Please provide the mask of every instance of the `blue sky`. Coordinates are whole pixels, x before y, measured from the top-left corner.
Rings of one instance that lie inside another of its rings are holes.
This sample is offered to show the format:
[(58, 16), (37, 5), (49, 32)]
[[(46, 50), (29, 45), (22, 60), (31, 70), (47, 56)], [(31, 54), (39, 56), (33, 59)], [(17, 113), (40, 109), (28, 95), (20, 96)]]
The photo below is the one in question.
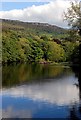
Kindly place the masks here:
[(29, 7), (33, 5), (37, 6), (47, 4), (49, 2), (2, 2), (2, 10), (5, 11), (11, 10), (14, 9), (21, 9)]

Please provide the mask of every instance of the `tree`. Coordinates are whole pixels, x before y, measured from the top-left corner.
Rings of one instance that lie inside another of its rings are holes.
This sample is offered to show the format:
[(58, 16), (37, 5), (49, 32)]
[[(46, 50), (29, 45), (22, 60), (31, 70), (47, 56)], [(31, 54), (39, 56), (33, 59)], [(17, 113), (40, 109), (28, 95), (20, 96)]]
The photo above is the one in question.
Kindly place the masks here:
[[(72, 28), (70, 35), (70, 36), (72, 39), (76, 39), (76, 41), (79, 35), (79, 39), (77, 40), (81, 41), (81, 10), (80, 6), (81, 8), (79, 0), (77, 1), (75, 1), (71, 2), (71, 6), (68, 8), (66, 13), (64, 13), (65, 17), (66, 18), (64, 19), (68, 21), (68, 26), (69, 24)], [(81, 44), (76, 47), (73, 47), (72, 53), (71, 51), (68, 51), (68, 54), (71, 53), (69, 56), (71, 57), (69, 59), (74, 63), (79, 63), (79, 58), (81, 50), (79, 49), (81, 45)], [(72, 49), (71, 47), (70, 49)], [(75, 31), (72, 31), (73, 30)]]
[(79, 45), (74, 42), (67, 41), (66, 43), (65, 41), (63, 48), (64, 48), (66, 61), (70, 61), (68, 62), (72, 61), (71, 57), (72, 59), (72, 54), (74, 53), (74, 49), (77, 48), (75, 47)]
[(68, 34), (67, 39), (68, 41), (73, 42), (80, 41), (81, 39), (80, 35), (79, 35), (77, 30), (71, 29), (69, 31), (68, 29)]
[(48, 55), (48, 57), (50, 61), (59, 62), (65, 61), (65, 54), (64, 50), (61, 46), (56, 43), (51, 41), (52, 42), (48, 42), (49, 46)]
[(43, 56), (43, 52), (40, 46), (37, 41), (33, 41), (30, 46), (31, 46), (31, 54), (29, 55), (30, 61), (35, 62), (39, 62), (40, 60), (40, 58), (41, 60)]
[(80, 59), (79, 49), (80, 51), (80, 46), (76, 46), (74, 49), (74, 50), (71, 56), (71, 61), (75, 64), (80, 63), (79, 57)]
[(67, 12), (64, 13), (64, 19), (68, 21), (68, 25), (72, 27), (72, 29), (78, 30), (78, 32), (81, 36), (81, 13), (80, 8), (79, 1), (75, 1), (71, 2), (71, 4), (69, 8), (68, 7)]

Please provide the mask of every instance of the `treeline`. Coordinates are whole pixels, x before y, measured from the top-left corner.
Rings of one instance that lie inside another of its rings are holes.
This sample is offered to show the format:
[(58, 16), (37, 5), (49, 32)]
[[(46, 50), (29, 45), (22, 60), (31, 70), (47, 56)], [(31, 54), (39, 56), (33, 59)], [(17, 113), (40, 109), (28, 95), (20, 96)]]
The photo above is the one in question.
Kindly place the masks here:
[(2, 59), (3, 63), (9, 62), (69, 62), (74, 61), (74, 63), (78, 63), (79, 59), (78, 57), (79, 53), (79, 42), (75, 42), (71, 41), (63, 40), (56, 39), (50, 36), (42, 34), (38, 35), (30, 33), (24, 30), (25, 31), (17, 30), (16, 31), (14, 30), (4, 29), (2, 32)]

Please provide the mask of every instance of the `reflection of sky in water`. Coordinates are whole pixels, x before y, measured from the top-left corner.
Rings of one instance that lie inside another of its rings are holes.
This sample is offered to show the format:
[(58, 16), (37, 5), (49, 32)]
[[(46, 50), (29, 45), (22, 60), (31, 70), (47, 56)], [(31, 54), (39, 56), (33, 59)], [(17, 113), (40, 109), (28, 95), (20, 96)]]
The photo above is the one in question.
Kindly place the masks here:
[(32, 84), (23, 85), (14, 87), (7, 89), (3, 89), (3, 113), (3, 117), (10, 118), (32, 118), (30, 117), (37, 118), (45, 118), (43, 117), (50, 118), (65, 118), (69, 116), (69, 112), (71, 105), (79, 102), (79, 91), (77, 87), (73, 84), (76, 83), (78, 81), (77, 78), (75, 78), (74, 74), (70, 74), (69, 76), (51, 80), (49, 79), (50, 82), (46, 82), (36, 83), (36, 82)]
[(1, 111), (2, 107), (2, 94), (0, 89), (0, 120), (2, 119), (2, 109)]
[[(60, 117), (64, 117), (64, 118), (70, 115), (68, 114), (69, 108), (66, 106), (62, 107), (58, 108), (60, 107), (58, 106), (54, 104), (55, 105), (48, 103), (46, 103), (38, 101), (34, 102), (36, 101), (30, 100), (28, 97), (27, 99), (23, 98), (22, 99), (20, 98), (7, 97), (3, 97), (3, 104), (4, 102), (3, 107), (3, 117), (10, 118), (10, 117), (12, 118), (16, 117), (20, 118), (18, 117), (23, 118), (27, 118), (34, 117), (32, 118), (37, 117), (35, 118), (44, 117), (42, 118), (47, 117), (57, 117), (61, 118)], [(59, 116), (58, 115), (59, 113)]]
[(79, 91), (75, 85), (72, 85), (75, 83), (72, 83), (78, 80), (73, 76), (68, 76), (66, 79), (64, 78), (56, 80), (55, 79), (52, 81), (38, 84), (38, 83), (26, 85), (18, 86), (17, 87), (5, 90), (3, 90), (3, 95), (8, 95), (9, 97), (9, 95), (13, 97), (22, 97), (29, 98), (33, 100), (47, 101), (47, 102), (59, 105), (63, 105), (61, 104), (67, 105), (73, 102), (75, 102), (79, 100), (79, 95), (78, 97)]

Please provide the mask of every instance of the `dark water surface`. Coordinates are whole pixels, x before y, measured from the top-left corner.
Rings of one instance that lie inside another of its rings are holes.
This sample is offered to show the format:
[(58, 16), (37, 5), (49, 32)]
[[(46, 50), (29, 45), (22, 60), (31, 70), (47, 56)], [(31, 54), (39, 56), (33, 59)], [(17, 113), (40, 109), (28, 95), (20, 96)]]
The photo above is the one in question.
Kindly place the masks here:
[[(3, 76), (2, 83), (3, 87), (2, 92), (2, 117), (5, 118), (67, 118), (74, 119), (72, 118), (81, 119), (81, 104), (80, 98), (81, 100), (80, 91), (81, 93), (79, 83), (78, 73), (76, 74), (69, 66), (65, 66), (61, 65), (62, 66), (51, 65), (27, 64), (14, 64), (12, 65), (7, 65), (3, 66), (2, 73), (2, 78)], [(1, 91), (0, 93), (0, 99), (1, 97)], [(0, 108), (1, 110), (1, 106)]]

